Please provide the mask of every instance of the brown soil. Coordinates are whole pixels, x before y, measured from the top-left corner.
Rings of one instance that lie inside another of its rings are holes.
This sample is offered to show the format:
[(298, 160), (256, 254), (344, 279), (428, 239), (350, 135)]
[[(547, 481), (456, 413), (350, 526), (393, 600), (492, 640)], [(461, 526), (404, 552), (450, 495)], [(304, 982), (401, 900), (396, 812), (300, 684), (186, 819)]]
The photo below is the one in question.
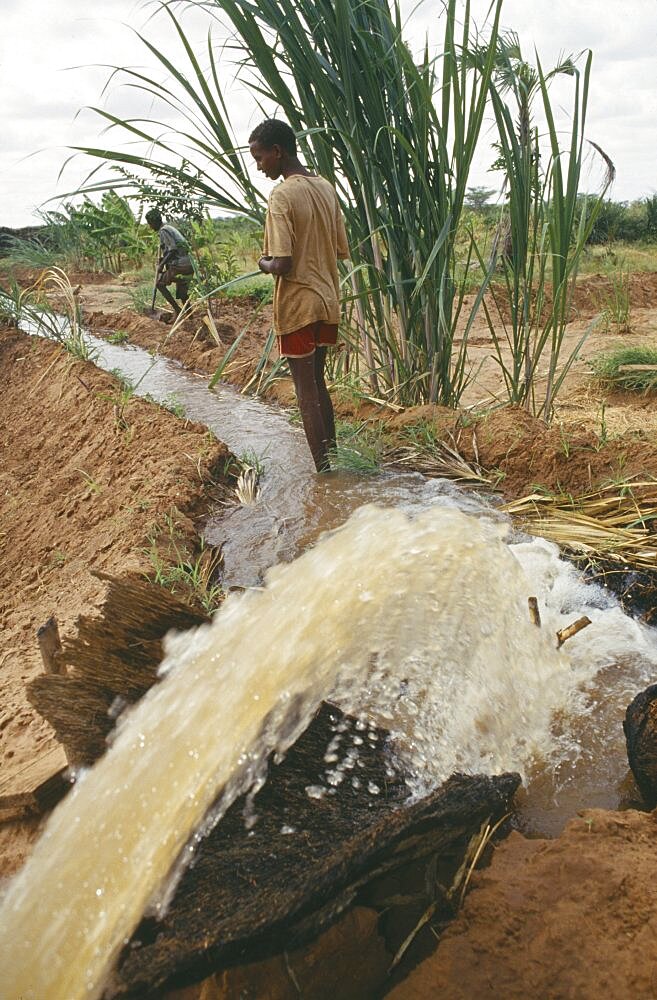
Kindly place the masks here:
[[(425, 421), (441, 436), (456, 444), (465, 457), (491, 471), (494, 484), (509, 500), (533, 491), (537, 483), (550, 491), (576, 494), (620, 478), (657, 473), (657, 409), (653, 395), (606, 392), (591, 379), (588, 361), (592, 356), (633, 339), (657, 347), (657, 274), (648, 273), (632, 276), (632, 329), (623, 335), (600, 328), (591, 333), (569, 375), (550, 427), (521, 409), (498, 406), (503, 381), (492, 356), (490, 333), (479, 319), (470, 339), (472, 361), (483, 365), (463, 401), (471, 410), (459, 413), (436, 406), (415, 407), (399, 413), (345, 393), (334, 393), (337, 415), (384, 424), (392, 442), (404, 443), (403, 427)], [(149, 350), (157, 350), (198, 372), (213, 375), (227, 350), (244, 328), (248, 328), (223, 377), (242, 388), (252, 376), (272, 320), (269, 306), (253, 319), (256, 303), (249, 299), (225, 300), (216, 307), (216, 323), (220, 346), (201, 321), (190, 320), (173, 333), (157, 318), (140, 316), (129, 309), (112, 312), (103, 285), (82, 286), (81, 298), (86, 322), (100, 336), (123, 330), (132, 342)], [(575, 299), (576, 320), (567, 328), (564, 351), (573, 350), (592, 315), (598, 314), (611, 281), (596, 274), (580, 282)], [(269, 386), (263, 395), (285, 405), (295, 402), (291, 381), (282, 377)], [(114, 283), (108, 287), (110, 302), (117, 290)]]
[(389, 1000), (486, 1000), (539, 998), (543, 1000), (620, 1000), (657, 997), (657, 884), (653, 876), (657, 859), (657, 815), (632, 811), (617, 813), (586, 809), (555, 841), (529, 840), (515, 832), (496, 849), (492, 866), (474, 875), (474, 886), (457, 918), (444, 933), (436, 951), (388, 995)]
[[(0, 424), (6, 459), (1, 473), (4, 543), (2, 611), (6, 640), (0, 653), (3, 705), (0, 727), (3, 779), (53, 750), (53, 738), (22, 697), (23, 684), (40, 669), (33, 630), (54, 611), (69, 629), (75, 616), (99, 598), (90, 568), (138, 572), (144, 568), (142, 549), (149, 525), (174, 505), (190, 515), (203, 510), (202, 485), (184, 453), (201, 454), (206, 440), (202, 431), (144, 403), (131, 403), (131, 442), (115, 430), (111, 404), (102, 399), (112, 380), (88, 366), (72, 365), (55, 348), (14, 334), (3, 334), (0, 358), (8, 382), (0, 402)], [(459, 916), (446, 931), (437, 950), (390, 994), (397, 1000), (441, 996), (455, 1000), (494, 997), (594, 1000), (598, 998), (657, 997), (657, 966), (652, 941), (656, 933), (655, 814), (586, 812), (555, 841), (528, 840), (515, 833), (495, 851), (493, 865), (473, 877), (473, 887)], [(399, 414), (338, 396), (338, 411), (385, 423), (391, 439), (403, 440), (407, 425), (423, 421), (492, 473), (508, 499), (531, 492), (536, 484), (576, 494), (615, 478), (657, 473), (657, 410), (651, 397), (605, 393), (589, 379), (588, 358), (629, 339), (657, 346), (657, 274), (632, 276), (630, 332), (594, 329), (568, 378), (551, 427), (518, 409), (499, 408), (501, 378), (491, 358), (490, 334), (480, 322), (472, 332), (470, 355), (482, 368), (464, 401), (471, 411), (460, 415), (440, 407), (422, 407)], [(190, 321), (174, 335), (163, 322), (131, 312), (129, 288), (115, 279), (104, 283), (79, 276), (85, 318), (97, 334), (126, 331), (131, 342), (165, 353), (199, 372), (211, 374), (253, 314), (254, 303), (242, 299), (224, 302), (217, 314), (218, 345), (204, 326)], [(275, 973), (287, 982), (278, 986), (273, 975), (259, 994), (245, 971), (213, 981), (192, 996), (291, 996), (289, 970), (279, 962)], [(594, 275), (580, 283), (565, 347), (573, 349), (610, 290), (609, 279)], [(271, 319), (266, 308), (242, 341), (227, 375), (241, 387), (250, 379)], [(5, 873), (20, 865), (39, 824), (0, 825)], [(294, 398), (289, 381), (280, 380), (267, 393), (285, 404)], [(304, 995), (315, 999), (328, 994), (310, 973)], [(36, 404), (44, 417), (35, 425), (31, 412)], [(203, 457), (210, 465), (221, 449)], [(311, 951), (303, 960), (313, 968)]]
[[(201, 426), (181, 421), (156, 405), (135, 399), (130, 402), (119, 426), (112, 397), (118, 392), (116, 380), (88, 363), (76, 362), (58, 346), (14, 331), (2, 330), (0, 334), (0, 367), (4, 377), (0, 399), (0, 548), (3, 556), (0, 583), (0, 617), (3, 639), (0, 649), (0, 728), (1, 794), (18, 793), (64, 762), (51, 730), (26, 701), (24, 685), (42, 669), (34, 631), (54, 613), (65, 636), (78, 615), (95, 607), (103, 588), (91, 574), (94, 569), (117, 574), (140, 574), (153, 570), (144, 551), (150, 530), (175, 509), (178, 532), (195, 539), (194, 523), (213, 501), (213, 478), (222, 468), (228, 451)], [(25, 847), (23, 825), (0, 824), (0, 874), (6, 874), (21, 862)]]

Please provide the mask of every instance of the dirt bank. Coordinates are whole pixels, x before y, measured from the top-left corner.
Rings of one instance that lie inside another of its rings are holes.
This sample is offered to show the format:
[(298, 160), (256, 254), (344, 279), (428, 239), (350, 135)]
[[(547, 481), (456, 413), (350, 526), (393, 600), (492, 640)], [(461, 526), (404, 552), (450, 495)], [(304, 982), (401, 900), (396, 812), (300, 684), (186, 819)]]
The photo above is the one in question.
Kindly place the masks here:
[[(226, 452), (203, 431), (146, 402), (131, 401), (124, 426), (116, 421), (114, 380), (90, 366), (74, 363), (52, 345), (7, 331), (0, 338), (0, 359), (5, 383), (0, 401), (2, 546), (3, 560), (0, 612), (5, 640), (0, 649), (0, 755), (3, 787), (60, 758), (48, 726), (37, 718), (22, 694), (25, 682), (41, 669), (34, 639), (35, 629), (54, 611), (67, 631), (79, 613), (97, 605), (100, 590), (89, 570), (139, 573), (150, 567), (143, 551), (151, 527), (177, 506), (189, 533), (208, 505), (207, 481)], [(657, 996), (653, 939), (655, 931), (655, 815), (593, 812), (584, 813), (557, 841), (528, 841), (516, 833), (495, 852), (492, 866), (476, 875), (462, 913), (445, 934), (438, 950), (390, 994), (397, 1000), (420, 998), (538, 997), (553, 1000)], [(408, 428), (421, 421), (491, 473), (495, 484), (509, 499), (532, 491), (537, 486), (577, 494), (609, 481), (657, 473), (657, 409), (652, 398), (624, 394), (606, 395), (590, 382), (585, 358), (626, 338), (602, 330), (595, 332), (567, 384), (552, 428), (521, 410), (503, 408), (459, 415), (439, 407), (416, 408), (399, 415), (338, 396), (338, 410), (384, 424), (392, 440), (401, 443)], [(216, 321), (220, 345), (202, 325), (189, 323), (178, 332), (129, 308), (129, 288), (114, 280), (104, 283), (96, 277), (82, 286), (81, 299), (89, 325), (101, 336), (123, 331), (130, 342), (159, 351), (202, 373), (212, 373), (253, 315), (253, 301), (229, 301)], [(236, 385), (246, 384), (260, 355), (270, 316), (263, 310), (255, 327), (245, 334), (228, 375)], [(0, 825), (0, 874), (19, 867), (39, 824)], [(646, 276), (630, 337), (657, 342), (657, 276)], [(260, 996), (242, 969), (232, 983), (193, 996)], [(593, 283), (577, 302), (578, 314), (569, 335), (573, 344), (594, 307)], [(497, 384), (492, 369), (485, 370), (471, 400), (493, 402)], [(293, 399), (289, 380), (280, 380), (268, 393), (283, 403)], [(278, 964), (288, 992), (271, 984), (270, 997), (283, 997), (296, 988), (281, 960)], [(489, 357), (491, 345), (483, 328), (475, 336), (474, 350)], [(312, 980), (313, 957), (309, 951), (308, 998), (326, 995)], [(334, 963), (341, 974), (341, 943)], [(376, 935), (369, 914), (367, 934)]]
[[(0, 575), (0, 619), (3, 638), (0, 650), (0, 758), (2, 794), (16, 793), (41, 774), (48, 774), (63, 758), (51, 731), (25, 699), (25, 683), (42, 670), (34, 631), (54, 613), (65, 635), (78, 615), (96, 606), (102, 587), (90, 572), (97, 570), (118, 574), (140, 574), (153, 570), (145, 551), (150, 531), (175, 509), (179, 533), (195, 538), (195, 523), (216, 500), (216, 488), (228, 453), (226, 447), (210, 437), (204, 427), (182, 421), (154, 404), (133, 398), (118, 421), (115, 401), (119, 390), (117, 380), (88, 363), (76, 361), (54, 344), (7, 329), (0, 331), (0, 367), (3, 383), (0, 399), (0, 548), (3, 554)], [(0, 825), (0, 874), (7, 874), (20, 861), (24, 846), (13, 825)]]
[[(354, 417), (384, 430), (391, 446), (409, 444), (405, 434), (410, 426), (425, 423), (433, 436), (455, 445), (468, 461), (479, 464), (490, 476), (491, 484), (509, 500), (533, 492), (536, 487), (576, 495), (616, 480), (657, 473), (657, 412), (653, 395), (605, 391), (591, 379), (588, 358), (629, 339), (652, 345), (657, 344), (657, 274), (636, 275), (631, 287), (645, 306), (635, 311), (636, 320), (631, 333), (622, 337), (603, 329), (594, 329), (570, 373), (551, 426), (516, 407), (501, 407), (496, 403), (501, 384), (488, 331), (477, 326), (471, 338), (472, 363), (482, 364), (466, 400), (475, 410), (459, 412), (436, 406), (413, 407), (401, 413), (370, 403), (355, 394), (338, 390), (333, 393), (337, 416)], [(122, 331), (133, 344), (160, 352), (201, 373), (213, 375), (231, 345), (246, 327), (238, 348), (222, 376), (241, 388), (253, 377), (271, 321), (269, 306), (253, 317), (257, 303), (249, 299), (226, 300), (218, 305), (216, 322), (220, 345), (200, 321), (189, 320), (174, 332), (156, 318), (140, 316), (130, 309), (111, 311), (108, 299), (104, 308), (95, 308), (105, 301), (105, 287), (97, 283), (80, 293), (87, 323), (100, 337)], [(578, 288), (577, 319), (568, 330), (565, 351), (572, 349), (604, 291), (606, 279), (593, 275)], [(281, 377), (268, 385), (263, 395), (286, 406), (295, 401), (290, 379)]]
[(657, 885), (653, 876), (657, 862), (657, 815), (630, 811), (618, 814), (586, 809), (555, 841), (529, 840), (515, 832), (496, 849), (492, 866), (474, 876), (474, 886), (457, 918), (444, 933), (437, 950), (388, 995), (389, 1000), (424, 1000), (438, 996), (445, 1000), (526, 1000), (530, 997), (545, 1000), (620, 1000), (657, 997)]

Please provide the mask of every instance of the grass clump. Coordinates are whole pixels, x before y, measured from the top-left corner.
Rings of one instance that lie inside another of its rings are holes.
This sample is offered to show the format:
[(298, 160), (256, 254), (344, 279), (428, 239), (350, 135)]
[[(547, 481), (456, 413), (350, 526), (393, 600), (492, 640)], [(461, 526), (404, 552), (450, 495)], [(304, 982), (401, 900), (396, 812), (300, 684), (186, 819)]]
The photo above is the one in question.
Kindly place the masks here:
[(331, 459), (331, 467), (336, 471), (352, 472), (363, 475), (375, 474), (381, 471), (383, 455), (383, 444), (381, 430), (366, 423), (355, 425), (349, 422), (338, 421), (336, 426), (337, 436), (337, 448)]
[(152, 311), (153, 301), (154, 277), (149, 280), (142, 280), (133, 288), (129, 292), (134, 311), (141, 315), (149, 314)]
[(604, 296), (602, 303), (603, 308), (602, 317), (608, 331), (613, 325), (617, 334), (627, 333), (630, 329), (630, 276), (629, 271), (620, 268), (611, 275), (611, 287), (608, 294)]
[(627, 345), (601, 355), (591, 361), (594, 377), (606, 387), (638, 392), (649, 392), (657, 389), (657, 348), (637, 345)]
[(130, 335), (128, 331), (122, 330), (117, 330), (107, 336), (107, 341), (111, 344), (116, 345), (120, 345), (129, 341)]
[(207, 614), (211, 614), (218, 609), (226, 596), (218, 579), (222, 564), (221, 550), (210, 546), (202, 539), (197, 551), (191, 551), (190, 546), (185, 539), (177, 521), (176, 512), (172, 512), (165, 516), (163, 525), (154, 526), (148, 537), (148, 547), (145, 552), (152, 566), (152, 573), (146, 576), (154, 582), (189, 601), (199, 604)]

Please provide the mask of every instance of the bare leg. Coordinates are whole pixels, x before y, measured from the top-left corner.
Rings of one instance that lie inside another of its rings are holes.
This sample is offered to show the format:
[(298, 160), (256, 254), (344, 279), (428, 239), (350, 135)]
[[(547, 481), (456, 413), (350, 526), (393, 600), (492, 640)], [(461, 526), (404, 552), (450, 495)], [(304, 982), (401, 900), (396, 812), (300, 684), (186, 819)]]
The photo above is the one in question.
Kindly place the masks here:
[(173, 309), (176, 316), (181, 312), (179, 305), (169, 291), (166, 284), (161, 281), (156, 284), (158, 290), (161, 294), (171, 306)]
[(320, 405), (326, 436), (328, 451), (336, 451), (336, 436), (334, 412), (331, 398), (325, 383), (324, 372), (328, 347), (320, 346), (315, 349), (314, 357), (315, 361), (315, 380), (317, 385)]
[(315, 376), (315, 360), (314, 355), (301, 358), (287, 358), (288, 363), (293, 380), (301, 414), (305, 434), (318, 472), (330, 471), (330, 467), (328, 455), (328, 434), (325, 428), (317, 382)]

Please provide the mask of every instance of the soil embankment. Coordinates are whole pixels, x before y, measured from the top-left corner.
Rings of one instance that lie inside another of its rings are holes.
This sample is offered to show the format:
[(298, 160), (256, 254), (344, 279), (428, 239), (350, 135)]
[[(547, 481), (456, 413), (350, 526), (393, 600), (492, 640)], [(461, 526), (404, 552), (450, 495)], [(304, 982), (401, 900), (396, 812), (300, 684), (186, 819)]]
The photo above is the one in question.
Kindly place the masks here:
[[(190, 519), (203, 512), (207, 498), (203, 483), (224, 451), (198, 429), (147, 403), (131, 401), (126, 428), (117, 427), (112, 377), (74, 362), (52, 345), (9, 332), (0, 336), (0, 359), (5, 383), (0, 400), (2, 547), (3, 561), (0, 611), (5, 638), (0, 654), (3, 707), (0, 711), (0, 756), (3, 778), (17, 776), (57, 749), (52, 734), (23, 698), (24, 684), (40, 670), (34, 630), (54, 612), (65, 630), (99, 600), (99, 587), (89, 570), (142, 573), (148, 566), (143, 550), (150, 527), (175, 506)], [(476, 874), (463, 910), (443, 935), (438, 949), (389, 994), (399, 1000), (439, 996), (452, 1000), (492, 997), (594, 1000), (657, 996), (657, 956), (655, 952), (655, 813), (587, 811), (555, 841), (528, 840), (515, 833), (494, 852), (492, 866)], [(571, 375), (551, 429), (522, 411), (503, 409), (460, 423), (451, 412), (434, 407), (393, 417), (389, 410), (377, 415), (396, 436), (418, 416), (442, 431), (455, 434), (464, 456), (496, 474), (498, 489), (510, 499), (532, 491), (536, 485), (575, 494), (612, 480), (657, 474), (657, 421), (653, 399), (625, 394), (606, 396), (590, 384), (585, 358), (628, 337), (596, 329)], [(97, 334), (126, 332), (131, 343), (158, 349), (193, 369), (210, 375), (251, 317), (255, 303), (228, 302), (217, 323), (220, 345), (205, 328), (193, 323), (172, 335), (164, 324), (131, 311), (126, 288), (91, 281), (80, 296), (87, 320)], [(633, 281), (634, 320), (630, 338), (657, 341), (657, 279), (653, 274)], [(228, 374), (234, 384), (245, 385), (259, 358), (269, 317), (265, 307), (256, 326), (245, 335)], [(257, 978), (241, 970), (186, 993), (185, 998), (247, 996)], [(0, 828), (0, 872), (14, 871), (28, 848), (23, 826), (20, 841), (10, 823)], [(571, 337), (573, 344), (600, 303), (603, 282), (590, 280), (577, 304)], [(271, 983), (270, 997), (294, 997), (299, 993), (284, 968), (285, 985)], [(324, 995), (312, 975), (314, 958), (310, 954), (307, 997)], [(276, 382), (273, 393), (282, 403), (292, 399), (288, 382)], [(340, 941), (334, 961), (338, 970), (347, 947)], [(476, 350), (491, 354), (484, 331)], [(376, 932), (369, 913), (368, 934)]]
[[(42, 668), (34, 632), (54, 613), (65, 635), (79, 614), (95, 608), (103, 588), (91, 571), (139, 575), (154, 570), (146, 554), (149, 533), (175, 510), (177, 531), (191, 539), (196, 537), (194, 523), (211, 506), (215, 480), (220, 478), (228, 451), (201, 426), (185, 422), (152, 403), (132, 398), (119, 415), (117, 400), (122, 392), (117, 380), (89, 363), (75, 361), (57, 345), (11, 330), (0, 331), (0, 367), (4, 386), (0, 398), (0, 548), (2, 553), (0, 607), (3, 641), (0, 651), (0, 761), (2, 794), (14, 794), (65, 762), (50, 727), (37, 714), (25, 698), (25, 686)], [(21, 862), (26, 843), (24, 823), (18, 829), (10, 823), (0, 826), (0, 874), (7, 875)]]
[(657, 996), (657, 885), (653, 876), (657, 859), (657, 815), (630, 811), (618, 813), (586, 809), (555, 841), (529, 840), (515, 832), (496, 849), (492, 866), (474, 875), (474, 886), (456, 920), (445, 931), (436, 951), (389, 994), (389, 1000), (424, 1000), (438, 996), (443, 1000), (525, 1000), (530, 997), (542, 1000), (652, 998)]

